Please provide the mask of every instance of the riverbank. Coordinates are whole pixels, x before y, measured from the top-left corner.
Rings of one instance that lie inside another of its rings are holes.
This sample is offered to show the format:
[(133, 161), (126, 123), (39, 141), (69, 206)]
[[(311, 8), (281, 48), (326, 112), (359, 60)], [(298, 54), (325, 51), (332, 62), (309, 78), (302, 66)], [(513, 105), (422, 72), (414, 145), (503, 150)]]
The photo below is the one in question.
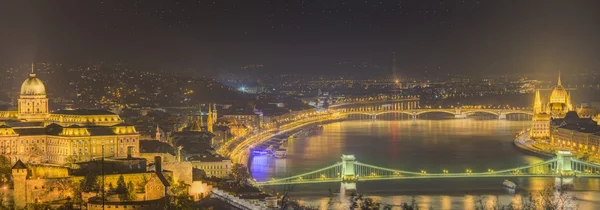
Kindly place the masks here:
[[(326, 120), (317, 121), (304, 124), (301, 125), (290, 129), (280, 131), (275, 134), (268, 136), (267, 137), (257, 141), (253, 144), (259, 144), (276, 137), (281, 135), (285, 135), (289, 133), (293, 133), (306, 127), (311, 126), (318, 124), (326, 124), (346, 120), (344, 119), (324, 119)], [(244, 153), (242, 156), (240, 163), (247, 165), (249, 169), (251, 166), (251, 160), (252, 155), (251, 155), (250, 151), (244, 151)]]
[(517, 135), (513, 142), (513, 145), (520, 150), (527, 154), (528, 154), (543, 158), (553, 157), (556, 155), (552, 152), (546, 151), (536, 146), (534, 140), (529, 139), (529, 130), (524, 130), (526, 131), (522, 131), (520, 135)]

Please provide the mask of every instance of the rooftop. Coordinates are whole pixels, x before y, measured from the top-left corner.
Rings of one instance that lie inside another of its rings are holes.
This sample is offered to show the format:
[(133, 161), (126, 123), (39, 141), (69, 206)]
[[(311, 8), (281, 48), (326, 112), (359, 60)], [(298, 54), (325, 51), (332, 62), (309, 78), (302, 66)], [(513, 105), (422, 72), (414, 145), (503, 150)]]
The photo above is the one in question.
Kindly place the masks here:
[(174, 155), (175, 155), (175, 150), (172, 146), (167, 143), (156, 140), (141, 140), (140, 142), (139, 140), (140, 148), (140, 152), (145, 153), (168, 153)]
[(16, 163), (12, 168), (13, 169), (27, 169), (27, 166), (19, 159)]
[(229, 159), (219, 155), (204, 154), (202, 155), (193, 156), (189, 158), (187, 158), (191, 161), (212, 162), (220, 162), (224, 160), (229, 160)]
[(53, 113), (54, 114), (74, 115), (116, 115), (116, 114), (106, 110), (94, 109), (77, 109), (75, 110), (60, 110)]

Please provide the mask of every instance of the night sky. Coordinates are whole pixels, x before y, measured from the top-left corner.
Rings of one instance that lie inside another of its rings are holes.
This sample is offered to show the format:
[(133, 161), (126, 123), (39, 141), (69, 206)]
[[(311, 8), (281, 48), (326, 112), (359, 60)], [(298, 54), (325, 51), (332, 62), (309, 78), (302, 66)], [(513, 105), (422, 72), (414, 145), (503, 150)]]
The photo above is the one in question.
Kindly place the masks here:
[(391, 72), (391, 52), (397, 52), (398, 71), (429, 71), (437, 73), (456, 72), (470, 73), (491, 72), (540, 72), (600, 70), (600, 1), (530, 0), (392, 0), (211, 0), (189, 1), (147, 0), (63, 0), (11, 1), (5, 0), (0, 5), (0, 62), (6, 64), (42, 62), (80, 63), (106, 61), (118, 61), (160, 68), (195, 68), (205, 71), (226, 68), (236, 68), (251, 64), (260, 64), (280, 72), (317, 72), (340, 71), (331, 67), (344, 62), (359, 63), (380, 68), (380, 73)]

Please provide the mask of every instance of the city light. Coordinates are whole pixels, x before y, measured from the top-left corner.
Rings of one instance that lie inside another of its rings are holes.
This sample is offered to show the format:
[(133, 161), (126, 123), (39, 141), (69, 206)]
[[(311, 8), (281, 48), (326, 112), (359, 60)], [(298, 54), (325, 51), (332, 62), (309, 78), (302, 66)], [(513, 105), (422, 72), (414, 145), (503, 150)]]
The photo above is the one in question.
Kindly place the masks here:
[[(553, 209), (581, 207), (600, 210), (600, 198), (594, 197), (600, 177), (600, 80), (599, 48), (600, 2), (560, 2), (526, 3), (468, 0), (456, 2), (423, 0), (413, 3), (386, 1), (343, 1), (301, 1), (296, 3), (263, 1), (249, 3), (165, 1), (159, 4), (143, 1), (80, 1), (72, 5), (47, 3), (41, 12), (22, 4), (3, 4), (2, 24), (0, 67), (0, 123), (1, 206), (5, 209), (25, 209), (33, 207), (94, 210), (115, 208), (140, 209), (151, 207), (158, 209), (310, 209), (312, 204), (322, 209), (368, 209), (391, 208), (474, 209), (490, 207), (509, 210), (516, 204)], [(331, 188), (330, 192), (298, 197), (294, 187), (305, 189)], [(407, 202), (401, 192), (408, 192), (419, 199)], [(486, 182), (492, 183), (484, 190), (471, 190)], [(429, 187), (444, 189), (432, 197)], [(474, 201), (481, 193), (487, 201)]]

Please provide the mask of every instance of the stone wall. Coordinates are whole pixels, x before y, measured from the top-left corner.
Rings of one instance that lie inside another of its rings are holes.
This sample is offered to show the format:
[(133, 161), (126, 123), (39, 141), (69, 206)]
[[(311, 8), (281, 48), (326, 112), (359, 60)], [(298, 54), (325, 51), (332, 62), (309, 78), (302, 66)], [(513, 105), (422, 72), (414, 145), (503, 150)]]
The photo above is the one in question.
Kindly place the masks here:
[(68, 177), (69, 175), (68, 168), (59, 166), (37, 165), (28, 165), (28, 167), (30, 171), (29, 176), (34, 179), (39, 178), (53, 178)]
[(196, 201), (210, 194), (210, 193), (213, 189), (213, 187), (204, 182), (200, 181), (193, 181), (191, 185), (189, 193), (191, 197), (192, 195)]
[(173, 180), (176, 184), (180, 181), (186, 182), (184, 183), (188, 184), (192, 184), (192, 163), (190, 162), (163, 162), (162, 164), (163, 170), (171, 171), (172, 173)]

